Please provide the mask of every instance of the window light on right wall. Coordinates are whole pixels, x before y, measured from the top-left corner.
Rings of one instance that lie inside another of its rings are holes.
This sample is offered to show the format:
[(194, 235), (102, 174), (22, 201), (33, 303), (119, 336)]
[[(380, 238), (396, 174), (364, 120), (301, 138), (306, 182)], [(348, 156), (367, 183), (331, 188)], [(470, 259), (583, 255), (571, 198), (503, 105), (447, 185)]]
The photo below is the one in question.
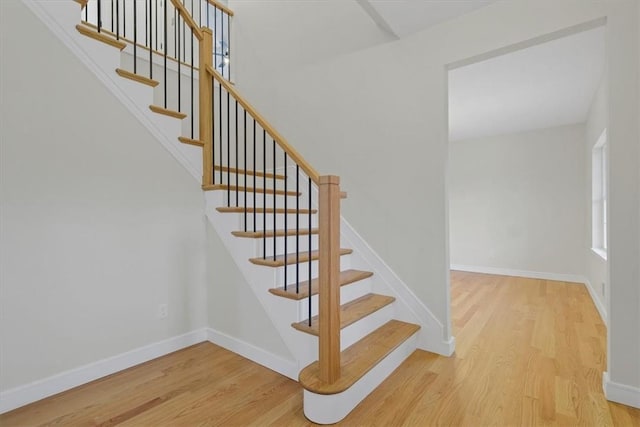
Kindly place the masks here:
[(592, 250), (606, 261), (607, 258), (607, 193), (608, 171), (608, 154), (607, 131), (605, 128), (592, 150)]

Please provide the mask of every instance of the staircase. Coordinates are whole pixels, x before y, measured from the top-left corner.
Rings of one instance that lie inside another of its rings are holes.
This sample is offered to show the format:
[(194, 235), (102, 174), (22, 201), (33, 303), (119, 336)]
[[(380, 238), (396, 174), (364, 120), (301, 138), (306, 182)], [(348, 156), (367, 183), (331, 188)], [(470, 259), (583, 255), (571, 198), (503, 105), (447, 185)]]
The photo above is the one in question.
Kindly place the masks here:
[[(450, 355), (453, 343), (441, 339), (443, 327), (339, 215), (340, 202), (348, 196), (340, 189), (338, 176), (322, 176), (269, 124), (229, 82), (228, 49), (217, 53), (215, 45), (225, 45), (220, 26), (229, 28), (233, 12), (213, 0), (186, 2), (177, 0), (143, 1), (145, 9), (133, 7), (133, 1), (117, 0), (115, 13), (106, 17), (100, 0), (70, 0), (62, 2), (23, 1), (65, 41), (199, 181), (205, 194), (207, 216), (295, 359), (291, 369), (268, 366), (298, 380), (304, 389), (304, 413), (312, 421), (326, 425), (341, 420), (403, 362), (417, 348)], [(144, 23), (144, 29), (127, 29), (126, 20)], [(153, 33), (154, 24), (162, 26), (159, 37)]]

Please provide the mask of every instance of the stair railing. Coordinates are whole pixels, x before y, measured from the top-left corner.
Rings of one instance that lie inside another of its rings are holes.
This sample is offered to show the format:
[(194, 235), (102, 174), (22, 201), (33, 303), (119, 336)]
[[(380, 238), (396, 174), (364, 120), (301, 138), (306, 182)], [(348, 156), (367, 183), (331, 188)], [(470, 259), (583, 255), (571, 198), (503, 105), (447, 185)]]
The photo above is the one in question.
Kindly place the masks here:
[[(133, 74), (144, 78), (147, 84), (158, 84), (153, 78), (161, 77), (161, 106), (151, 106), (154, 111), (182, 118), (190, 115), (190, 138), (180, 137), (181, 142), (203, 146), (203, 190), (223, 190), (226, 207), (242, 214), (243, 235), (259, 238), (261, 256), (250, 261), (256, 264), (282, 268), (279, 279), (285, 290), (295, 288), (295, 293), (307, 293), (307, 310), (309, 327), (313, 321), (312, 300), (314, 276), (318, 277), (318, 310), (319, 360), (321, 380), (333, 384), (340, 376), (340, 201), (342, 196), (338, 176), (321, 176), (253, 106), (246, 100), (230, 82), (229, 29), (232, 11), (213, 0), (88, 0), (83, 10), (84, 23), (114, 38), (131, 44), (133, 52)], [(148, 60), (140, 67), (138, 49), (148, 50)], [(314, 200), (319, 214), (317, 227), (313, 227)], [(313, 238), (318, 240), (318, 252), (313, 250)], [(282, 223), (278, 222), (278, 213), (282, 213)], [(183, 113), (185, 102), (188, 106), (187, 113)], [(198, 71), (198, 82), (194, 77), (194, 71)], [(279, 246), (277, 237), (284, 237)], [(175, 68), (168, 71), (170, 62)], [(314, 199), (314, 185), (318, 191)], [(188, 96), (183, 101), (185, 88)], [(185, 71), (188, 77), (183, 83)]]
[[(312, 240), (312, 184), (318, 187), (319, 227), (318, 275), (319, 279), (319, 359), (322, 378), (327, 383), (334, 383), (340, 375), (340, 307), (339, 286), (340, 264), (340, 197), (339, 178), (335, 176), (321, 176), (252, 105), (241, 96), (236, 88), (208, 64), (200, 68), (208, 73), (211, 83), (201, 73), (201, 124), (205, 127), (201, 131), (205, 136), (203, 189), (225, 189), (227, 206), (243, 207), (244, 231), (258, 232), (260, 225), (263, 231), (269, 226), (273, 229), (272, 248), (267, 248), (267, 233), (262, 233), (262, 265), (275, 265), (281, 250), (285, 255), (282, 282), (284, 287), (295, 286), (297, 293), (304, 279), (308, 290), (308, 319), (311, 326)], [(277, 225), (275, 214), (279, 207), (284, 213), (284, 248), (277, 248), (275, 236)], [(257, 206), (257, 191), (246, 191), (250, 183), (253, 189), (262, 188), (262, 220), (257, 209), (249, 211), (248, 205)], [(306, 189), (306, 199), (300, 207), (300, 197), (295, 197), (295, 207), (291, 206), (287, 195), (291, 189), (296, 194)], [(208, 46), (211, 35), (205, 28), (202, 46)], [(301, 276), (300, 262), (308, 262), (305, 278)], [(289, 225), (294, 225), (292, 247), (289, 247)], [(281, 205), (277, 205), (276, 193), (285, 195)], [(267, 208), (272, 210), (272, 224), (268, 224)], [(300, 242), (300, 232), (307, 233), (307, 242)], [(295, 209), (291, 224), (288, 220), (290, 208)], [(289, 188), (288, 179), (293, 177), (296, 184)], [(266, 193), (270, 191), (275, 192), (268, 202)], [(308, 227), (301, 231), (301, 221)], [(278, 182), (279, 170), (283, 183)], [(296, 258), (285, 256), (291, 252)], [(212, 94), (204, 100), (206, 92)], [(212, 113), (212, 120), (205, 119)], [(255, 172), (248, 176), (248, 169)], [(254, 198), (248, 204), (247, 197)]]

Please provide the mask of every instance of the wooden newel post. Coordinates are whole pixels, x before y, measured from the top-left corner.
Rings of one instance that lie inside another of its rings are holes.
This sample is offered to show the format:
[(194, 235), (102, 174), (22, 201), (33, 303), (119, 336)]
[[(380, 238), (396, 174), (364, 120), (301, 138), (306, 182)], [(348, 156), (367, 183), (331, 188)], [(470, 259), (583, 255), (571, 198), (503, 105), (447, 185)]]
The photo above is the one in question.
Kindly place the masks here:
[(211, 29), (207, 28), (202, 28), (203, 38), (200, 43), (199, 50), (199, 131), (200, 139), (204, 142), (203, 153), (203, 174), (202, 185), (209, 185), (213, 184), (213, 134), (211, 118), (212, 118), (213, 102), (212, 103), (213, 89), (212, 78), (207, 70), (207, 65), (213, 67), (213, 35)]
[(319, 180), (319, 334), (319, 358), (320, 376), (323, 381), (330, 384), (338, 380), (340, 376), (340, 288), (339, 284), (340, 266), (340, 197), (339, 176), (321, 176)]

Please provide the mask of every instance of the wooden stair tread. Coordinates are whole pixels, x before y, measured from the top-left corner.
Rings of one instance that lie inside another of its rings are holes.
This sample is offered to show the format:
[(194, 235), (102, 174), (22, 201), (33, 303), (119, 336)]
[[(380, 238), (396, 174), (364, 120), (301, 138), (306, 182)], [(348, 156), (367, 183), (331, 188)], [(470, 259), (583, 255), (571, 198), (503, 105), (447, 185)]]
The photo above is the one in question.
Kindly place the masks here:
[[(265, 212), (265, 209), (261, 207), (256, 208), (239, 206), (240, 207), (220, 207), (216, 208), (217, 211), (223, 213), (244, 213), (246, 208), (247, 213), (264, 213), (274, 213), (274, 209), (272, 208), (267, 208)], [(289, 214), (295, 214), (297, 212), (301, 214), (316, 214), (318, 210), (314, 209), (310, 211), (307, 209), (300, 209), (298, 210), (289, 208), (289, 209), (280, 208), (276, 208), (275, 213), (280, 214), (288, 213)]]
[(214, 165), (214, 170), (232, 173), (233, 174), (243, 175), (246, 173), (248, 176), (265, 177), (272, 180), (275, 176), (276, 179), (282, 180), (286, 179), (284, 175), (279, 174), (267, 173), (261, 171), (257, 171), (240, 169), (224, 166)]
[[(395, 301), (394, 297), (370, 293), (340, 306), (340, 330), (373, 313), (390, 304)], [(311, 326), (308, 322), (308, 319), (297, 323), (293, 323), (291, 326), (300, 331), (318, 336), (319, 332), (318, 316), (311, 317)]]
[(227, 190), (232, 191), (236, 191), (243, 192), (244, 191), (252, 193), (261, 193), (281, 195), (294, 196), (299, 196), (302, 194), (294, 191), (285, 191), (281, 189), (272, 189), (256, 188), (223, 184), (214, 184), (212, 185), (203, 185), (202, 188), (204, 191)]
[(200, 147), (204, 147), (204, 145), (205, 145), (203, 141), (190, 138), (181, 136), (177, 138), (182, 143), (196, 146)]
[(348, 348), (341, 352), (341, 377), (332, 384), (327, 384), (320, 379), (319, 365), (317, 361), (304, 368), (299, 375), (299, 382), (307, 390), (314, 393), (327, 395), (340, 393), (346, 390), (354, 384), (394, 350), (418, 331), (421, 326), (396, 320), (391, 320)]
[[(282, 287), (269, 289), (269, 292), (275, 295), (294, 300), (301, 300), (308, 297), (309, 293), (309, 281), (299, 282), (297, 294), (295, 284), (289, 285), (286, 290)], [(341, 271), (339, 279), (340, 286), (343, 286), (360, 281), (372, 276), (373, 272), (349, 269), (349, 270)], [(311, 284), (311, 294), (316, 295), (319, 290), (319, 283), (318, 279), (312, 279)]]
[(139, 75), (123, 69), (117, 68), (115, 71), (119, 76), (153, 87), (157, 86), (159, 83), (158, 81)]
[(286, 230), (269, 230), (247, 231), (233, 231), (232, 234), (237, 237), (248, 238), (261, 238), (265, 237), (269, 238), (274, 236), (277, 237), (294, 236), (298, 235), (319, 234), (319, 228), (315, 228), (309, 229), (305, 228), (303, 229), (292, 229)]
[(151, 111), (160, 114), (180, 119), (183, 119), (187, 117), (187, 114), (173, 110), (168, 109), (158, 106), (154, 105), (150, 105), (149, 107)]
[[(294, 265), (296, 262), (296, 253), (292, 253), (287, 255), (277, 255), (274, 260), (273, 256), (265, 258), (251, 258), (249, 261), (254, 264), (259, 265), (273, 267), (280, 267), (285, 265), (285, 258), (286, 260), (286, 265)], [(298, 255), (298, 260), (300, 263), (309, 261), (309, 251), (300, 251)], [(354, 250), (342, 248), (340, 251), (340, 255), (344, 255), (351, 254)], [(319, 256), (319, 251), (311, 251), (311, 260), (317, 260)]]
[(95, 31), (86, 26), (78, 24), (76, 27), (77, 31), (81, 34), (94, 39), (122, 50), (126, 47), (126, 43), (115, 39), (107, 35), (100, 32)]

